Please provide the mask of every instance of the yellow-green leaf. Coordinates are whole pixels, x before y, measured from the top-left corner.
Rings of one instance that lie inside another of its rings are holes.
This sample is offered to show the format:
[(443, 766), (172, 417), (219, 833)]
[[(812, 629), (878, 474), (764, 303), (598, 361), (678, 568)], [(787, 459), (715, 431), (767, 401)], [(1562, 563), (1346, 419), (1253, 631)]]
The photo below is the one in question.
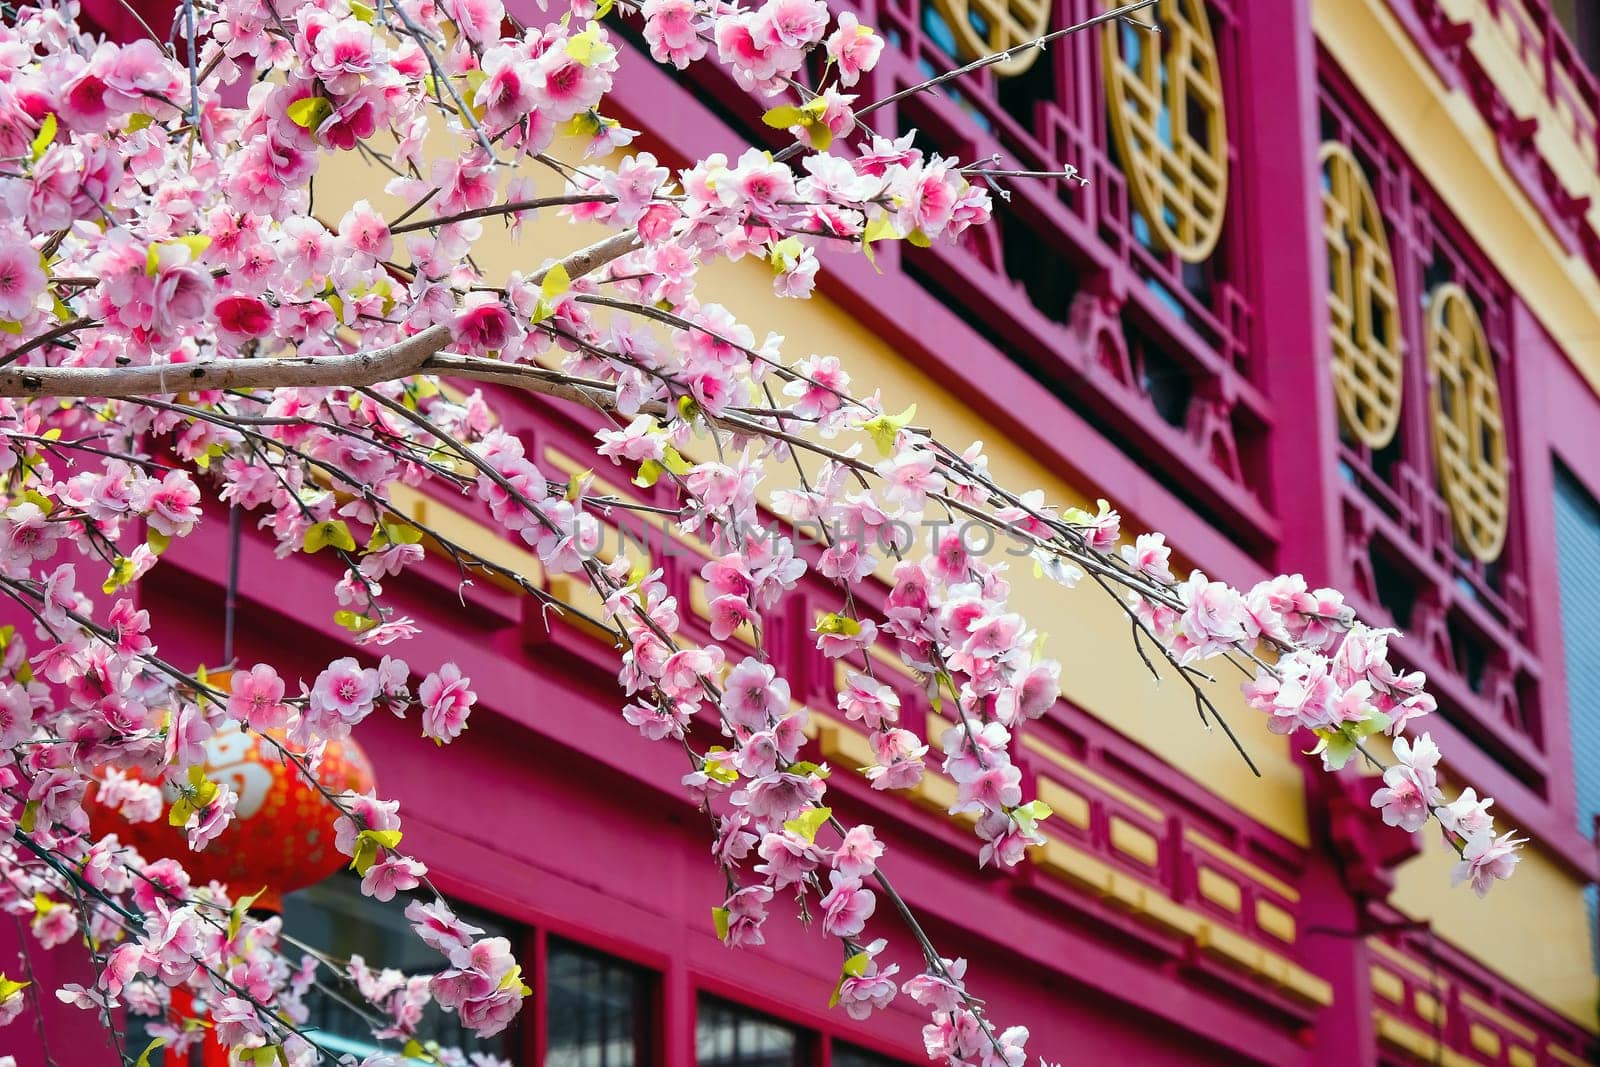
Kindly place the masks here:
[(150, 1042), (136, 1060), (134, 1067), (150, 1067), (150, 1057), (156, 1050), (165, 1046), (166, 1042), (165, 1038), (158, 1037), (150, 1041)]
[(837, 1007), (844, 982), (851, 978), (859, 978), (865, 975), (872, 959), (867, 952), (861, 952), (848, 957), (842, 966), (840, 977), (833, 990), (828, 1003), (829, 1008)]
[(860, 635), (862, 628), (860, 622), (854, 618), (838, 613), (822, 613), (819, 617), (814, 631), (821, 635), (840, 635), (850, 637)]
[(153, 528), (148, 528), (146, 538), (147, 543), (155, 554), (159, 555), (167, 549), (171, 542), (171, 536)]
[(763, 123), (772, 128), (784, 129), (805, 124), (806, 117), (800, 108), (792, 105), (781, 105), (764, 112), (762, 119)]
[(410, 1038), (402, 1048), (402, 1056), (408, 1059), (418, 1060), (428, 1063), (437, 1062), (437, 1058), (420, 1042), (415, 1038)]
[(31, 158), (36, 161), (41, 157), (56, 137), (58, 130), (58, 122), (54, 112), (47, 112), (31, 145)]
[(107, 578), (102, 585), (103, 592), (109, 595), (130, 582), (133, 578), (134, 568), (133, 562), (129, 557), (117, 556)]
[(876, 264), (873, 244), (878, 241), (899, 239), (899, 235), (888, 215), (879, 215), (868, 222), (862, 234), (862, 250), (868, 260), (879, 273), (882, 273)]
[(38, 800), (31, 800), (26, 803), (22, 816), (18, 821), (18, 825), (25, 833), (32, 833), (37, 823), (37, 817), (40, 805)]
[(334, 107), (328, 99), (318, 96), (310, 96), (294, 102), (287, 107), (286, 114), (290, 121), (302, 128), (314, 132), (334, 113)]
[(190, 234), (167, 241), (152, 243), (147, 250), (146, 271), (148, 276), (155, 276), (160, 267), (160, 249), (171, 246), (183, 246), (189, 250), (191, 261), (198, 260), (212, 242), (209, 236), (198, 234)]
[(13, 981), (0, 972), (0, 1004), (5, 1003), (28, 986), (32, 983), (25, 981)]
[(365, 23), (372, 24), (375, 19), (375, 10), (367, 5), (356, 0), (351, 0), (350, 6), (352, 15), (357, 19)]
[(809, 843), (814, 843), (818, 832), (831, 816), (831, 807), (817, 807), (808, 810), (796, 817), (784, 823), (784, 828), (803, 838)]
[(664, 468), (662, 464), (655, 460), (646, 460), (641, 463), (638, 474), (632, 480), (635, 485), (641, 488), (651, 488), (657, 483)]
[(23, 326), (20, 321), (0, 319), (0, 332), (15, 335), (20, 335), (23, 331)]
[(232, 941), (237, 937), (244, 917), (252, 904), (266, 892), (266, 888), (264, 887), (255, 893), (242, 897), (235, 901), (230, 913), (228, 928), (228, 940)]
[(378, 830), (366, 829), (358, 833), (351, 865), (363, 877), (378, 860), (381, 850), (391, 850), (397, 847), (403, 835), (399, 830)]
[(353, 634), (360, 634), (379, 626), (379, 621), (368, 616), (346, 609), (341, 609), (334, 614), (335, 623)]
[(541, 296), (548, 301), (552, 301), (564, 294), (570, 289), (571, 283), (570, 275), (562, 263), (557, 263), (546, 271), (541, 286)]
[(672, 445), (665, 445), (663, 452), (662, 466), (673, 474), (680, 477), (688, 474), (692, 466)]
[(136, 132), (144, 129), (150, 126), (154, 121), (151, 115), (141, 112), (132, 115), (129, 120), (127, 128), (128, 132)]
[[(729, 937), (730, 921), (730, 911), (724, 907), (718, 906), (712, 908), (712, 915), (716, 934), (719, 940), (725, 940)], [(5, 999), (0, 996), (0, 1000)]]
[(303, 550), (307, 553), (315, 553), (330, 545), (348, 552), (353, 552), (357, 547), (346, 523), (341, 520), (325, 520), (315, 524), (307, 530), (304, 540)]
[(569, 502), (577, 501), (583, 494), (592, 476), (592, 468), (586, 468), (581, 471), (573, 474), (569, 479), (564, 499)]
[(33, 901), (33, 905), (36, 915), (41, 916), (47, 915), (57, 906), (55, 902), (51, 900), (42, 892), (36, 892)]
[(883, 456), (893, 455), (895, 442), (899, 431), (910, 424), (916, 413), (916, 406), (914, 403), (898, 415), (892, 416), (885, 414), (865, 422), (862, 427), (869, 435)]
[(566, 43), (565, 50), (572, 59), (581, 65), (587, 67), (595, 63), (604, 46), (600, 38), (598, 27), (592, 24), (586, 30), (569, 38)]
[(798, 237), (792, 236), (772, 244), (769, 251), (769, 261), (775, 274), (780, 273), (793, 269), (803, 253), (804, 246)]

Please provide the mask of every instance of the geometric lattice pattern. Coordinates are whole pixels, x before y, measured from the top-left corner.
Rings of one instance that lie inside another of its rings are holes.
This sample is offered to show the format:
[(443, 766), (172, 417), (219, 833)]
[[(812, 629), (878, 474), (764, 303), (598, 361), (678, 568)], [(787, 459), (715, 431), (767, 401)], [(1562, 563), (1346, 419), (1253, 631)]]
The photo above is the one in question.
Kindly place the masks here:
[[(1042, 36), (1048, 24), (1051, 6), (1050, 0), (934, 0), (935, 9), (948, 25), (953, 35), (959, 57), (968, 61), (992, 54), (1004, 52)], [(990, 67), (1001, 77), (1013, 76), (1028, 70), (1043, 49), (1026, 47)]]
[(1496, 559), (1503, 549), (1508, 524), (1509, 486), (1505, 425), (1496, 370), (1477, 313), (1466, 292), (1454, 282), (1437, 287), (1430, 298), (1427, 338), (1433, 442), (1440, 489), (1449, 506), (1456, 537), (1473, 556), (1487, 563)]
[(1204, 0), (1161, 0), (1157, 9), (1160, 34), (1124, 23), (1104, 36), (1103, 65), (1109, 124), (1137, 209), (1148, 220), (1155, 242), (1187, 262), (1202, 262), (1213, 250), (1221, 232), (1227, 196), (1228, 162), (1223, 90), (1216, 50)]
[(1400, 420), (1403, 376), (1402, 348), (1394, 267), (1387, 233), (1375, 198), (1363, 170), (1349, 148), (1335, 141), (1322, 145), (1324, 227), (1329, 273), (1329, 307), (1333, 360), (1332, 375), (1341, 419), (1347, 431), (1374, 451), (1385, 448), (1393, 438)]

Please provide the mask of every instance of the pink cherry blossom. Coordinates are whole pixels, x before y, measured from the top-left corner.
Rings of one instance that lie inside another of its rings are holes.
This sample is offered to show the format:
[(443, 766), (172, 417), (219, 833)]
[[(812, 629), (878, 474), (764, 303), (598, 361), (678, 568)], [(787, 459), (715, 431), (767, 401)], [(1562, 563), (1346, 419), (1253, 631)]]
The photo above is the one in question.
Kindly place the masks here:
[(466, 728), (468, 716), (477, 696), (468, 688), (469, 682), (454, 663), (446, 663), (437, 673), (428, 675), (418, 688), (418, 697), (423, 706), (422, 721), (424, 735), (433, 739), (438, 743), (445, 743), (454, 739)]

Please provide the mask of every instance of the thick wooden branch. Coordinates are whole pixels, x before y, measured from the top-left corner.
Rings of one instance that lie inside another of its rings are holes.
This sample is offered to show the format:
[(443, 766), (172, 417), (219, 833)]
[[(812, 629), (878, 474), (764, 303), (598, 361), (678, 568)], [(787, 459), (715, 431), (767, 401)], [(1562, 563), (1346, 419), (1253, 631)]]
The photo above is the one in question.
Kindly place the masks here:
[[(397, 343), (371, 351), (311, 358), (209, 360), (151, 366), (105, 367), (7, 367), (0, 371), (0, 397), (81, 397), (108, 398), (170, 395), (211, 389), (238, 390), (290, 387), (351, 387), (368, 386), (429, 371), (429, 361), (451, 343), (450, 329), (437, 324)], [(571, 278), (580, 278), (633, 249), (638, 241), (634, 232), (618, 233), (568, 255), (561, 263)], [(479, 375), (441, 368), (442, 372), (470, 378)], [(536, 284), (543, 279), (543, 271), (532, 279)], [(521, 382), (527, 388), (537, 387), (531, 382)]]

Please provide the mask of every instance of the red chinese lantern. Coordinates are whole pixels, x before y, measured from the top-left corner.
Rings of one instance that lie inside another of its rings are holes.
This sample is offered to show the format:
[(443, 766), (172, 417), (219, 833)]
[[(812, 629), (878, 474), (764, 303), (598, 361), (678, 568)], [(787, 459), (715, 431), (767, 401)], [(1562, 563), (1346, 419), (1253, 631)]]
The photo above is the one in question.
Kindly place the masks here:
[[(183, 828), (170, 826), (165, 816), (153, 822), (130, 823), (117, 811), (98, 804), (92, 794), (85, 801), (92, 831), (97, 836), (115, 833), (121, 841), (134, 847), (148, 860), (167, 858), (179, 861), (197, 885), (214, 880), (226, 884), (233, 897), (263, 891), (251, 909), (280, 912), (283, 894), (312, 885), (336, 873), (350, 861), (334, 847), (335, 809), (272, 744), (257, 735), (232, 726), (206, 741), (205, 773), (210, 780), (228, 785), (238, 796), (234, 820), (203, 852), (190, 850)], [(369, 761), (353, 739), (328, 742), (315, 779), (331, 793), (367, 792), (375, 785)], [(228, 1053), (209, 1033), (200, 1046), (203, 1067), (228, 1067)], [(182, 988), (174, 989), (171, 1009), (177, 1022), (197, 1014), (192, 997)], [(215, 673), (206, 680), (212, 685), (226, 690), (229, 676)], [(284, 741), (283, 731), (267, 731), (278, 742)], [(168, 805), (176, 795), (168, 791)]]
[[(335, 849), (333, 825), (338, 813), (293, 764), (284, 763), (275, 747), (253, 733), (230, 727), (206, 741), (206, 777), (230, 787), (239, 796), (233, 822), (200, 853), (190, 850), (183, 828), (170, 826), (165, 817), (153, 822), (130, 823), (117, 811), (90, 801), (87, 805), (92, 831), (98, 836), (113, 833), (148, 859), (172, 858), (181, 863), (197, 885), (213, 880), (226, 884), (234, 897), (266, 889), (253, 908), (280, 911), (282, 894), (315, 884), (340, 870), (350, 860)], [(364, 792), (374, 787), (369, 760), (352, 739), (327, 743), (316, 780), (331, 793)], [(282, 742), (281, 731), (268, 732)]]

